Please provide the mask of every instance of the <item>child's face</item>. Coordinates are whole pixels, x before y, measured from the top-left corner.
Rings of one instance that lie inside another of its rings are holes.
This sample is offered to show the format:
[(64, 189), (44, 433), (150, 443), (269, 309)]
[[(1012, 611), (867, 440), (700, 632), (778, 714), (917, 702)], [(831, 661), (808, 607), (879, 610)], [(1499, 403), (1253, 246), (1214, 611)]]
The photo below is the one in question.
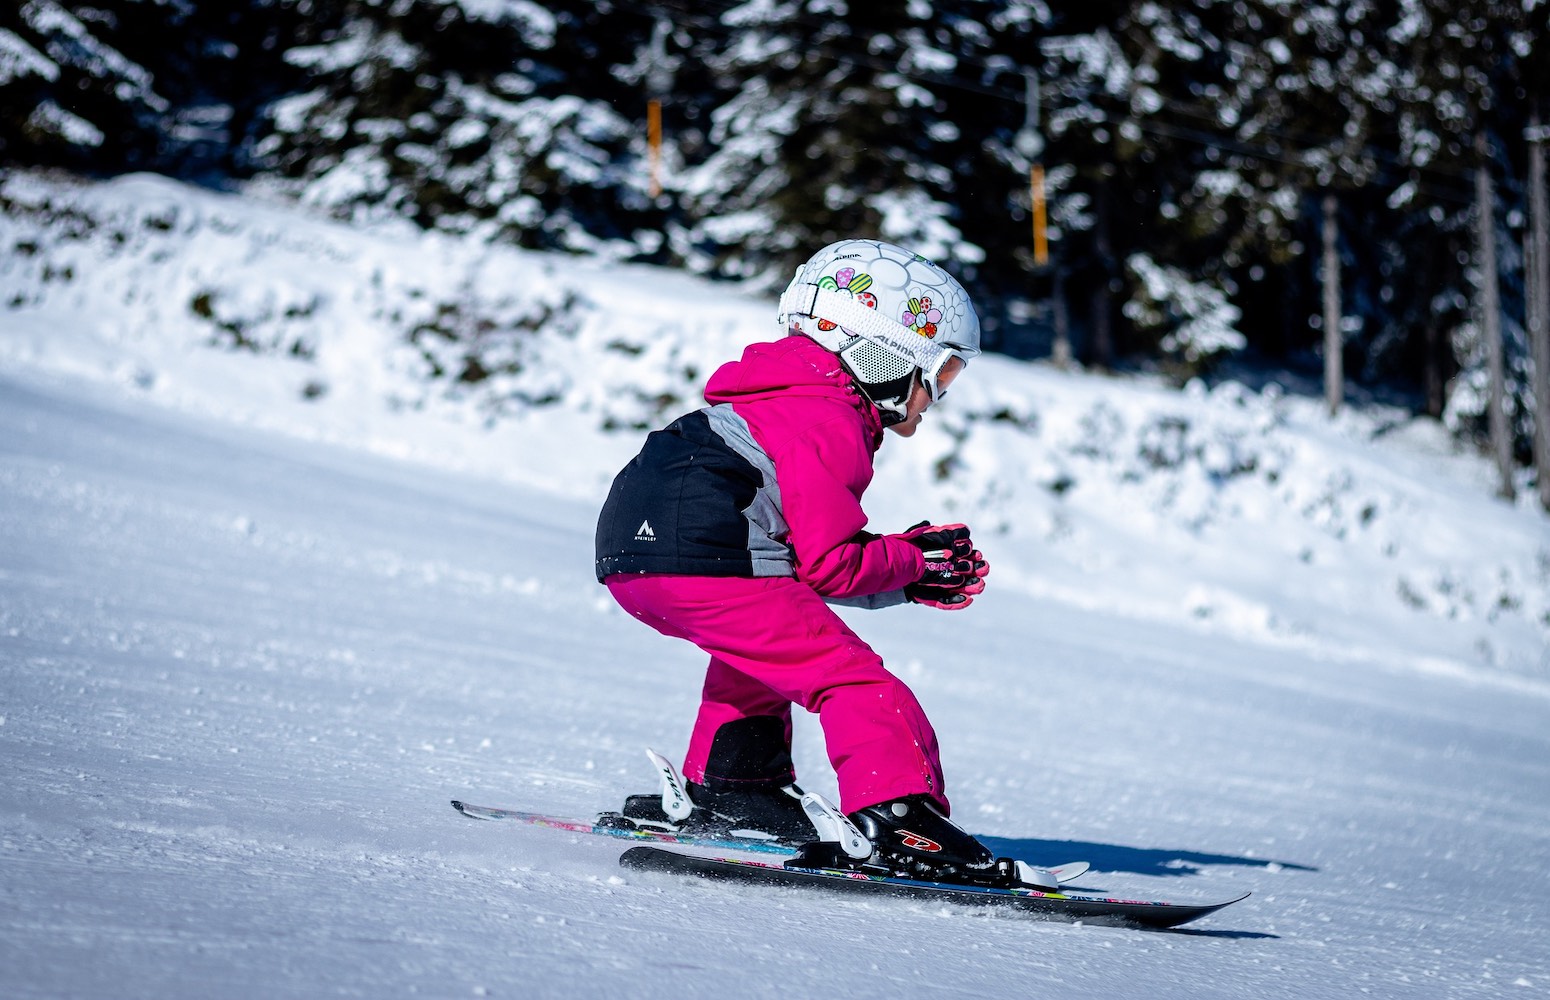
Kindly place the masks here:
[[(932, 404), (928, 391), (917, 377), (906, 405), (906, 416), (903, 421), (889, 426), (890, 430), (902, 437), (909, 437), (913, 436), (925, 413)], [(939, 391), (943, 395), (965, 366), (963, 360), (955, 356), (949, 359), (937, 379)]]

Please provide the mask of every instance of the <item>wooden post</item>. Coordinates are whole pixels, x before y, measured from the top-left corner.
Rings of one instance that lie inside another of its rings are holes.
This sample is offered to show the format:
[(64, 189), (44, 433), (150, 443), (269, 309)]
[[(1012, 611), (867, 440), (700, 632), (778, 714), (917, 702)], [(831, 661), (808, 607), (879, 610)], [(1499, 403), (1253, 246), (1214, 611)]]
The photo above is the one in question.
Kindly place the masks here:
[(1113, 256), (1110, 228), (1111, 211), (1109, 185), (1111, 172), (1106, 168), (1099, 172), (1094, 192), (1094, 219), (1093, 234), (1097, 273), (1091, 297), (1091, 325), (1089, 351), (1092, 364), (1101, 369), (1112, 369), (1116, 354), (1112, 317), (1112, 284), (1115, 277), (1116, 263)]
[(1543, 508), (1550, 512), (1550, 207), (1547, 202), (1545, 145), (1547, 136), (1536, 107), (1530, 119), (1529, 182), (1530, 228), (1526, 238), (1527, 247), (1525, 284), (1528, 291), (1528, 327), (1534, 370), (1535, 426), (1534, 451), (1537, 474), (1539, 499)]
[(1487, 354), (1489, 385), (1488, 414), (1489, 443), (1499, 472), (1498, 497), (1510, 500), (1514, 498), (1512, 445), (1505, 380), (1504, 347), (1501, 328), (1499, 287), (1495, 241), (1494, 193), (1490, 173), (1489, 149), (1484, 131), (1479, 131), (1475, 136), (1476, 166), (1476, 221), (1477, 261), (1480, 273), (1478, 316)]
[(1070, 335), (1069, 312), (1065, 296), (1064, 265), (1056, 265), (1052, 279), (1052, 300), (1054, 339), (1052, 350), (1052, 362), (1062, 370), (1072, 367), (1074, 357)]
[(1341, 302), (1338, 247), (1337, 199), (1333, 193), (1326, 193), (1323, 199), (1322, 241), (1323, 249), (1321, 270), (1324, 337), (1324, 379), (1325, 397), (1329, 416), (1334, 417), (1338, 414), (1343, 402), (1343, 337), (1341, 327)]

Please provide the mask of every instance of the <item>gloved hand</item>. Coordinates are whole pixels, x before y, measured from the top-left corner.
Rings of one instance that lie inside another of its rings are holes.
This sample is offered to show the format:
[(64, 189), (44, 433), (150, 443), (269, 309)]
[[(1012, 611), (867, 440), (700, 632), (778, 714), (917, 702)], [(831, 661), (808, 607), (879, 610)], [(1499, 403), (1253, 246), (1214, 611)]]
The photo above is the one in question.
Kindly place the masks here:
[(965, 609), (985, 588), (984, 578), (988, 573), (988, 563), (981, 552), (975, 548), (968, 528), (963, 524), (932, 525), (928, 522), (922, 522), (898, 536), (920, 548), (925, 556), (925, 569), (920, 579), (904, 588), (905, 597), (913, 602), (945, 610)]

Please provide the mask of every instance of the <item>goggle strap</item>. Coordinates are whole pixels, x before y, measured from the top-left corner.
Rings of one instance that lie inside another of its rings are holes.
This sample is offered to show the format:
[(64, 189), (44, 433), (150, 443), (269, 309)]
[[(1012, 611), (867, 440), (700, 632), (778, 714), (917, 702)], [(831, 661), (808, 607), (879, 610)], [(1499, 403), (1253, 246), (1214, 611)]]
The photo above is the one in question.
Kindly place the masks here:
[(809, 316), (826, 320), (882, 346), (901, 357), (909, 360), (924, 371), (938, 371), (951, 350), (918, 334), (910, 328), (858, 302), (848, 293), (826, 289), (811, 283), (794, 284), (782, 295), (778, 311), (782, 319), (795, 315)]

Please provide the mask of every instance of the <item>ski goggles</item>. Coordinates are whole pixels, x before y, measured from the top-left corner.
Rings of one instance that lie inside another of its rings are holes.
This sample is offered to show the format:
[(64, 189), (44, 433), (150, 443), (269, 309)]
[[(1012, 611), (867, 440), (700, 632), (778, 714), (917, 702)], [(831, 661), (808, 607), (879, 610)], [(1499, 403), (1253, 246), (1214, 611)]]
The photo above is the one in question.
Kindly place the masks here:
[[(941, 351), (929, 368), (924, 367), (920, 368), (922, 386), (926, 387), (931, 403), (936, 403), (945, 396), (949, 385), (961, 374), (972, 354), (950, 347)], [(959, 362), (955, 367), (951, 364), (954, 358)]]

